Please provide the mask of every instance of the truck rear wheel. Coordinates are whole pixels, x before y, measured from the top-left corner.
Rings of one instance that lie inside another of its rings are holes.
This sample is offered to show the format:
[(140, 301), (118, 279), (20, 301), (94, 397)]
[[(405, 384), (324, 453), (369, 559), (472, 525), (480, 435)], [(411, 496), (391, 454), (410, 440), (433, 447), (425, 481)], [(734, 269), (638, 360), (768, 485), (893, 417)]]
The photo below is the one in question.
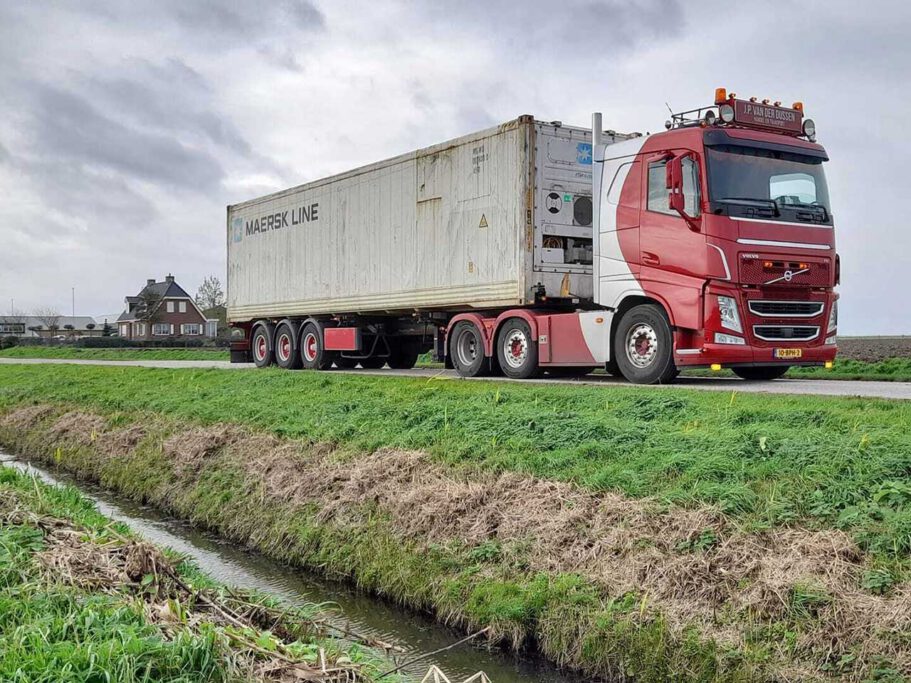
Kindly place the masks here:
[(330, 368), (334, 359), (332, 357), (330, 353), (325, 350), (321, 329), (314, 323), (310, 322), (303, 327), (300, 337), (300, 355), (302, 367), (306, 369), (326, 370)]
[(449, 350), (453, 365), (459, 375), (463, 377), (476, 377), (484, 375), (488, 365), (485, 353), (484, 341), (479, 330), (475, 324), (466, 320), (457, 323), (453, 329), (449, 346)]
[(521, 318), (510, 318), (503, 323), (497, 338), (497, 354), (500, 366), (504, 374), (508, 377), (516, 379), (528, 379), (539, 375), (541, 371), (538, 361), (538, 347), (537, 342), (533, 337), (529, 324)]
[(781, 378), (790, 368), (790, 366), (763, 366), (759, 367), (736, 367), (731, 370), (739, 377), (746, 380), (766, 381)]
[(275, 361), (278, 366), (284, 369), (297, 369), (301, 367), (301, 360), (299, 355), (295, 336), (291, 324), (286, 321), (279, 324), (274, 333), (275, 340), (274, 347)]
[(261, 325), (256, 328), (251, 340), (251, 351), (255, 365), (261, 368), (270, 366), (274, 360), (270, 330), (266, 325)]
[(625, 378), (631, 382), (641, 384), (669, 383), (677, 376), (678, 371), (673, 362), (672, 336), (669, 322), (663, 310), (654, 304), (644, 304), (633, 307), (623, 315), (616, 330), (614, 341), (614, 356), (620, 371)]

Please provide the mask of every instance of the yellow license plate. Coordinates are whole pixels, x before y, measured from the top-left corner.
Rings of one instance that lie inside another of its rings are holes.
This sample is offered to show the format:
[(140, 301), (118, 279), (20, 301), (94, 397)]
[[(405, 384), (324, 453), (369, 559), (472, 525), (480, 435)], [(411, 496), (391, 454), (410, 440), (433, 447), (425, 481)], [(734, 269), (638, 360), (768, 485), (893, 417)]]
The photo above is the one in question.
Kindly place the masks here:
[(774, 357), (778, 359), (797, 359), (802, 357), (802, 349), (796, 348), (798, 349), (774, 349)]

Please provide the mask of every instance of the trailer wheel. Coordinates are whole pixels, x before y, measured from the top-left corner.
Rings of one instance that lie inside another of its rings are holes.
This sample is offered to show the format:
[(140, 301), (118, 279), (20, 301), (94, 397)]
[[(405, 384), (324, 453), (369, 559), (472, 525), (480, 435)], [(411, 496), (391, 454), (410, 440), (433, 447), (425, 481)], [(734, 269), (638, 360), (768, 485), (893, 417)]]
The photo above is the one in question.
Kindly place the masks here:
[(418, 344), (408, 339), (404, 339), (392, 344), (391, 353), (387, 361), (390, 368), (395, 369), (411, 369), (415, 367), (420, 351)]
[(297, 369), (301, 367), (301, 359), (299, 354), (293, 329), (290, 323), (286, 322), (281, 322), (275, 331), (275, 342), (274, 347), (275, 361), (278, 366), (284, 369)]
[(527, 379), (540, 375), (541, 369), (538, 363), (538, 345), (532, 334), (529, 324), (521, 318), (510, 318), (503, 323), (497, 338), (497, 354), (500, 366), (504, 374), (508, 377), (518, 379)]
[(251, 340), (251, 351), (255, 365), (260, 368), (268, 367), (274, 360), (270, 331), (266, 325), (261, 325), (256, 328)]
[(308, 369), (325, 370), (330, 368), (334, 360), (329, 353), (325, 351), (321, 329), (314, 322), (310, 322), (303, 326), (300, 337), (300, 357), (303, 368)]
[(625, 378), (631, 382), (641, 384), (669, 383), (677, 376), (678, 371), (673, 361), (672, 348), (672, 336), (669, 321), (661, 308), (652, 304), (642, 304), (632, 308), (624, 314), (617, 328), (614, 340), (615, 356), (618, 367)]
[(488, 364), (486, 359), (484, 342), (481, 333), (475, 324), (466, 320), (459, 322), (453, 327), (449, 342), (449, 354), (454, 368), (461, 377), (477, 377), (486, 374)]
[(739, 377), (746, 380), (767, 381), (777, 379), (783, 376), (790, 368), (790, 366), (762, 366), (758, 367), (736, 367), (731, 370)]

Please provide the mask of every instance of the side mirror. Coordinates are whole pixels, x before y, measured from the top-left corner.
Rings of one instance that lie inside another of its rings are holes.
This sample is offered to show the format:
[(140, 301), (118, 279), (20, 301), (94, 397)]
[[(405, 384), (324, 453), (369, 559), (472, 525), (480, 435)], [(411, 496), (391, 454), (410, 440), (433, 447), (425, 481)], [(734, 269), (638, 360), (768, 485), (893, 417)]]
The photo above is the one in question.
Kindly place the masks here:
[(692, 157), (689, 153), (671, 157), (666, 164), (666, 184), (668, 191), (668, 205), (670, 209), (678, 213), (686, 222), (689, 228), (694, 231), (700, 231), (699, 221), (694, 217), (686, 213), (686, 199), (684, 194), (683, 171), (683, 160)]

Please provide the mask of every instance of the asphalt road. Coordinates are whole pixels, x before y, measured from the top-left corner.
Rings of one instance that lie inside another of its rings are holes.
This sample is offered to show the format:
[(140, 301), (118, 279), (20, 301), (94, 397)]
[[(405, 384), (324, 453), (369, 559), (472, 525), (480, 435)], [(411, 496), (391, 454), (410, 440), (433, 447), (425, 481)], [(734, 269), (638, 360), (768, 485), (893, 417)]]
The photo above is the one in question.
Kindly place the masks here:
[[(903, 382), (833, 380), (783, 379), (767, 382), (753, 382), (727, 377), (680, 377), (674, 385), (654, 386), (656, 390), (672, 387), (719, 391), (733, 391), (757, 393), (842, 396), (911, 400), (911, 383)], [(26, 359), (0, 358), (0, 364), (72, 364), (106, 366), (131, 366), (173, 369), (187, 368), (245, 370), (255, 369), (254, 364), (232, 364), (226, 361), (113, 361), (78, 359)], [(412, 370), (330, 370), (332, 372), (389, 376), (408, 376), (460, 380), (455, 372), (450, 370), (417, 368)], [(516, 381), (570, 384), (581, 384), (591, 386), (632, 386), (624, 380), (603, 375), (590, 375), (582, 379), (544, 378), (532, 380), (509, 380), (499, 376), (496, 381)], [(483, 378), (469, 381), (489, 381)]]

